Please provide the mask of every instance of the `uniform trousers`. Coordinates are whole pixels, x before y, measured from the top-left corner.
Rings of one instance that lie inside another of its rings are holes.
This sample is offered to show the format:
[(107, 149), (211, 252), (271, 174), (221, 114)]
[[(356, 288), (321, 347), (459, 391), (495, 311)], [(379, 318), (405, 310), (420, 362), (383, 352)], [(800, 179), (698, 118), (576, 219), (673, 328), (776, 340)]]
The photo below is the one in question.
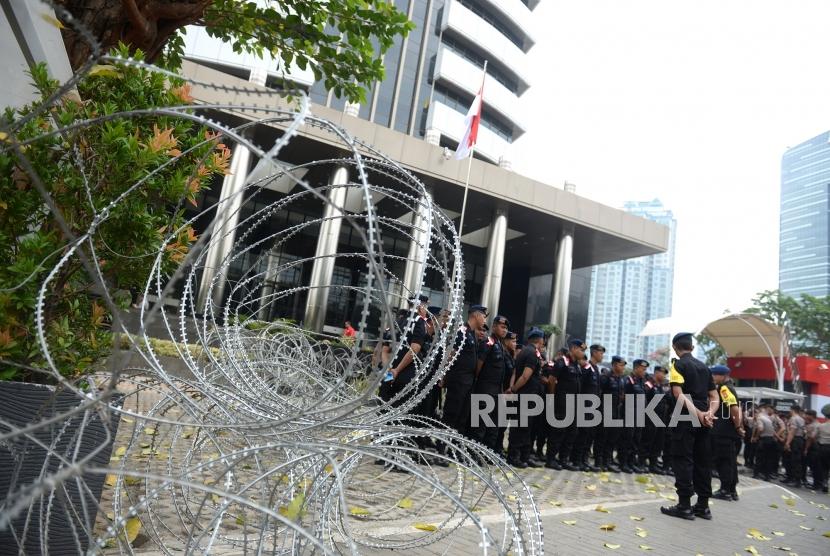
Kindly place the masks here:
[(734, 493), (736, 488), (738, 477), (736, 453), (736, 444), (733, 437), (721, 435), (712, 435), (713, 448), (715, 469), (717, 469), (720, 482), (720, 489), (727, 493)]
[(449, 427), (454, 429), (461, 434), (468, 434), (470, 416), (470, 398), (473, 387), (473, 375), (469, 373), (469, 376), (455, 376), (447, 375), (446, 384), (446, 396), (444, 401), (443, 418), (443, 422)]
[(712, 460), (710, 434), (710, 429), (703, 427), (682, 426), (673, 428), (672, 433), (672, 453), (673, 471), (675, 475), (675, 485), (680, 505), (688, 505), (692, 495), (697, 494), (699, 503), (706, 501), (711, 497), (711, 476)]

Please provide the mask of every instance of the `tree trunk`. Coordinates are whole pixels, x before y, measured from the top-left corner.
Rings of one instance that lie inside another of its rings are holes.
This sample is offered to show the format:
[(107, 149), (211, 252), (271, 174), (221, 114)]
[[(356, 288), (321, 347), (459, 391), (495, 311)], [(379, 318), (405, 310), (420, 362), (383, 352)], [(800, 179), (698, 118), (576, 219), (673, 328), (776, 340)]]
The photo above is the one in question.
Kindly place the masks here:
[[(89, 32), (105, 53), (122, 42), (128, 45), (131, 53), (140, 48), (145, 54), (145, 60), (152, 62), (162, 53), (165, 43), (178, 29), (201, 21), (205, 10), (213, 0), (93, 0), (55, 0), (66, 10)], [(76, 69), (85, 63), (93, 51), (89, 40), (67, 23), (61, 31), (71, 66)]]

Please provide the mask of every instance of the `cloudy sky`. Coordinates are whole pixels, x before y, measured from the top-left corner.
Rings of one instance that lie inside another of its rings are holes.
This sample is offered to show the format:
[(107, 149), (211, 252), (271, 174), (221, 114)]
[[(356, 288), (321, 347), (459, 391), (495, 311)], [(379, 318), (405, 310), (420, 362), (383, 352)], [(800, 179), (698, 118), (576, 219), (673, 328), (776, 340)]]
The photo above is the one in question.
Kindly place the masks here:
[(540, 27), (530, 61), (535, 70), (532, 87), (523, 98), (534, 125), (515, 147), (515, 170), (559, 186), (565, 179), (576, 184), (578, 193), (614, 207), (626, 201), (660, 199), (677, 216), (678, 232), (673, 314), (692, 324), (724, 311), (743, 309), (756, 292), (777, 287), (780, 160), (785, 150), (830, 128), (830, 28), (830, 0), (543, 0), (535, 12)]

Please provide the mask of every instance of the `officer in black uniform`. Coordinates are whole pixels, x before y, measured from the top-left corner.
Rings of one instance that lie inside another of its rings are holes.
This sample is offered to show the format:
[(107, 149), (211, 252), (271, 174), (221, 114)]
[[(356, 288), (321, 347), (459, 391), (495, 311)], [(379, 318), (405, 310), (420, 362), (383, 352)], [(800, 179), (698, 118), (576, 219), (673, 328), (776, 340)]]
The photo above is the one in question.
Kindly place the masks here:
[[(554, 400), (554, 414), (557, 421), (564, 421), (566, 414), (566, 409), (568, 402), (576, 409), (576, 397), (580, 392), (583, 371), (585, 367), (590, 370), (585, 355), (586, 347), (581, 339), (571, 339), (568, 343), (569, 354), (556, 361), (550, 376), (554, 381), (553, 386)], [(579, 469), (571, 460), (573, 447), (577, 432), (575, 411), (572, 411), (572, 421), (566, 426), (551, 426), (548, 438), (546, 460), (546, 467), (554, 469), (564, 469), (575, 471)]]
[(421, 352), (428, 340), (426, 326), (428, 297), (422, 294), (416, 299), (411, 300), (415, 307), (417, 315), (413, 323), (407, 328), (407, 315), (400, 319), (397, 324), (399, 330), (406, 330), (405, 336), (401, 340), (404, 345), (398, 349), (390, 368), (393, 377), (392, 386), (393, 404), (398, 407), (410, 396), (414, 394), (414, 389), (405, 396), (400, 396), (401, 392), (415, 379), (421, 359), (426, 352)]
[(646, 399), (646, 405), (650, 404), (656, 396), (659, 400), (653, 412), (664, 426), (656, 426), (647, 415), (645, 422), (645, 428), (643, 429), (642, 450), (644, 461), (641, 465), (646, 464), (649, 472), (656, 474), (665, 474), (662, 457), (665, 440), (665, 426), (668, 422), (667, 409), (669, 405), (669, 396), (665, 379), (666, 369), (661, 366), (655, 366), (653, 374), (647, 376), (645, 383)]
[(468, 319), (466, 324), (460, 326), (457, 332), (454, 347), (456, 355), (454, 362), (445, 377), (444, 385), (446, 389), (446, 396), (444, 401), (443, 420), (446, 425), (462, 434), (468, 434), (470, 415), (470, 397), (475, 379), (475, 371), (478, 360), (479, 348), (477, 333), (483, 328), (487, 314), (487, 309), (480, 305), (472, 305), (468, 311)]
[[(544, 332), (536, 327), (528, 332), (527, 339), (528, 343), (516, 358), (514, 381), (505, 393), (510, 394), (515, 393), (519, 395), (520, 401), (522, 396), (536, 395), (540, 388), (541, 378), (542, 350), (544, 346)], [(511, 425), (509, 435), (508, 458), (507, 462), (511, 465), (518, 468), (539, 467), (535, 459), (531, 459), (531, 434), (534, 418), (528, 417), (526, 424), (522, 427), (521, 403), (518, 404), (519, 410), (516, 420), (516, 426)]]
[[(516, 332), (508, 331), (503, 341), (504, 352), (505, 367), (501, 392), (508, 392), (514, 377), (516, 350), (516, 343), (517, 337)], [(506, 427), (499, 426), (498, 431), (496, 445), (497, 446), (496, 453), (500, 455), (504, 453), (504, 438)], [(507, 402), (509, 407), (512, 402)]]
[(498, 397), (504, 390), (503, 384), (504, 380), (506, 355), (503, 345), (503, 341), (507, 334), (509, 326), (509, 322), (506, 317), (499, 315), (493, 319), (490, 336), (482, 344), (480, 348), (476, 379), (473, 389), (473, 394), (481, 394), (492, 397), (493, 403), (493, 409), (487, 414), (492, 421), (494, 426), (487, 426), (480, 420), (477, 427), (472, 429), (473, 437), (483, 444), (497, 453), (501, 451), (497, 448), (498, 428), (497, 424), (498, 404)]
[(717, 365), (710, 368), (719, 397), (719, 405), (716, 411), (714, 424), (712, 432), (712, 446), (715, 468), (718, 472), (721, 487), (713, 494), (714, 498), (730, 501), (738, 501), (738, 495), (736, 489), (738, 478), (736, 442), (744, 436), (743, 419), (737, 398), (737, 394), (729, 377), (730, 369), (724, 365)]
[[(711, 455), (710, 432), (714, 422), (714, 413), (718, 405), (718, 396), (710, 369), (692, 356), (693, 342), (691, 333), (678, 333), (672, 340), (673, 348), (679, 358), (673, 360), (669, 370), (669, 381), (676, 404), (682, 404), (682, 415), (695, 417), (695, 422), (680, 420), (672, 430), (672, 455), (678, 503), (670, 507), (661, 507), (661, 512), (667, 515), (692, 520), (696, 517), (712, 519), (708, 503), (711, 494)], [(691, 496), (697, 494), (695, 506), (691, 506)]]
[[(596, 435), (599, 426), (577, 427), (577, 434), (573, 451), (572, 463), (582, 471), (599, 471), (599, 466), (591, 465), (588, 458), (593, 444), (595, 462), (600, 459), (595, 443)], [(583, 366), (580, 378), (580, 393), (599, 396), (600, 392), (600, 379), (603, 370), (601, 365), (606, 349), (598, 344), (592, 344), (589, 349), (590, 356), (587, 362), (587, 366)]]
[[(437, 408), (440, 397), (440, 389), (435, 378), (437, 370), (440, 366), (442, 355), (442, 350), (441, 346), (435, 346), (436, 351), (431, 366), (421, 377), (419, 391), (427, 388), (428, 392), (415, 409), (415, 414), (434, 419), (437, 415)], [(442, 328), (444, 324), (442, 320), (442, 308), (435, 306), (431, 306), (427, 308), (428, 316), (426, 322), (427, 339), (422, 350), (425, 358), (433, 348), (433, 342), (436, 332)]]
[(627, 362), (622, 356), (614, 355), (611, 362), (611, 372), (602, 376), (600, 380), (600, 390), (602, 397), (603, 430), (602, 435), (603, 439), (600, 469), (606, 471), (618, 472), (621, 470), (614, 464), (614, 450), (618, 447), (621, 428), (606, 423), (605, 418), (606, 414), (616, 420), (622, 418), (622, 401), (624, 394), (624, 373)]
[(636, 405), (635, 398), (640, 397), (645, 397), (645, 373), (650, 363), (642, 359), (636, 359), (633, 363), (633, 372), (624, 379), (624, 394), (623, 413), (626, 424), (622, 432), (619, 449), (620, 470), (625, 473), (635, 472), (640, 473), (644, 471), (639, 462), (642, 427), (636, 426)]

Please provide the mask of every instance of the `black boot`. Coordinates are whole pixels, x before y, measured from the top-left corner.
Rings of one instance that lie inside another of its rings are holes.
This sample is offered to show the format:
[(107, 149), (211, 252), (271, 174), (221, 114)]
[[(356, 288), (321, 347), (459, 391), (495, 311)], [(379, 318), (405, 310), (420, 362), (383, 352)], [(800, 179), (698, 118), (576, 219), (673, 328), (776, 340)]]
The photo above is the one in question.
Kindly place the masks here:
[(661, 512), (665, 515), (676, 517), (688, 520), (695, 520), (695, 515), (691, 507), (678, 504), (673, 506), (660, 508)]
[(693, 508), (693, 512), (696, 517), (708, 520), (712, 520), (712, 515), (708, 505), (708, 499), (701, 500), (700, 497), (697, 502)]

